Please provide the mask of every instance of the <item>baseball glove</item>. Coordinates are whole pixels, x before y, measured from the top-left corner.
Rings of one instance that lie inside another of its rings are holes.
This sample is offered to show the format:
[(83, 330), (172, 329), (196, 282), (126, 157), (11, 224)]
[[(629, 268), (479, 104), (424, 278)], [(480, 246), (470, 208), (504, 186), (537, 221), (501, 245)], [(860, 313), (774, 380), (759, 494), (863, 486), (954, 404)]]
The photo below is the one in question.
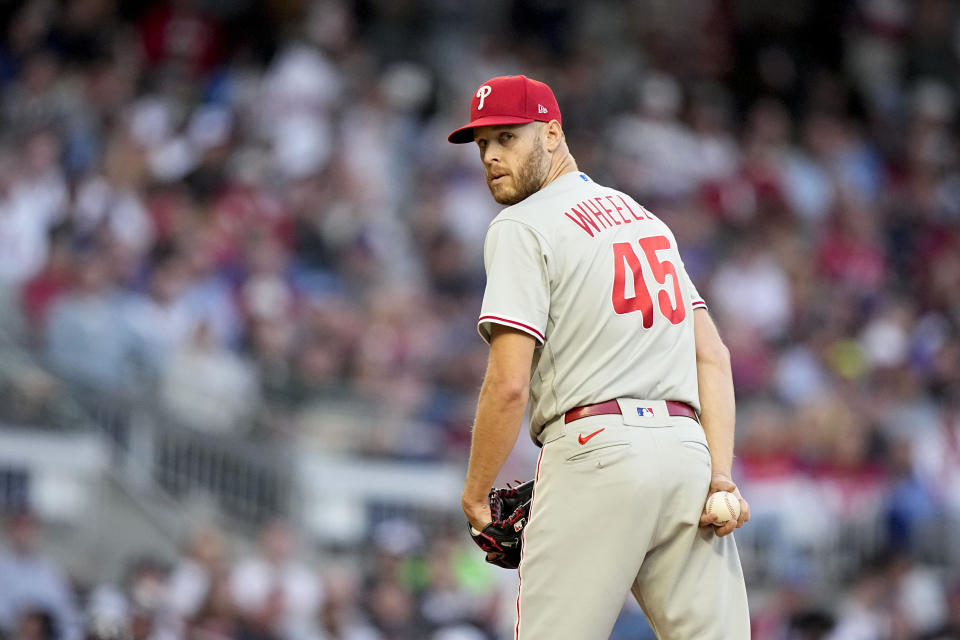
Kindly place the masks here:
[(491, 512), (492, 522), (481, 531), (470, 526), (470, 533), (475, 543), (483, 550), (487, 552), (487, 562), (509, 569), (519, 568), (522, 546), (522, 532), (528, 521), (534, 481), (531, 480), (513, 487), (492, 488), (488, 497)]

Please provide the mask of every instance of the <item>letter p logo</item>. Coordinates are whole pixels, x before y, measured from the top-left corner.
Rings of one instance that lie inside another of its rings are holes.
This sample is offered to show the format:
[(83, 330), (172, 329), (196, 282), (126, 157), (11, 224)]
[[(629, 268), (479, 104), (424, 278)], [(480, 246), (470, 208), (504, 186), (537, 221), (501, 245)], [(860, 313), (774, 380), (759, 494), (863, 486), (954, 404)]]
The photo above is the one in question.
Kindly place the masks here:
[(478, 90), (475, 97), (479, 98), (479, 103), (477, 109), (478, 111), (483, 109), (485, 99), (491, 94), (492, 88), (488, 85), (482, 85)]

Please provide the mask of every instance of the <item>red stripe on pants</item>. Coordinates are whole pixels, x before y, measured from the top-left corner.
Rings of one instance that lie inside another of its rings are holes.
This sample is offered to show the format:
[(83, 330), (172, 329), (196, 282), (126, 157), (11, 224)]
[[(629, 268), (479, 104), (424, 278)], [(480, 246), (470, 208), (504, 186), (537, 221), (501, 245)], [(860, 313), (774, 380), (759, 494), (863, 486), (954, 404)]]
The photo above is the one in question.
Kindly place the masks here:
[[(518, 567), (518, 577), (519, 581), (517, 599), (517, 622), (515, 630), (515, 636), (514, 640), (518, 640), (519, 636), (520, 620), (520, 590), (522, 586), (522, 576)], [(531, 502), (530, 509), (528, 513), (528, 526), (532, 512), (536, 483), (539, 479), (540, 466), (543, 454), (543, 449), (541, 448), (537, 464), (534, 482), (534, 487), (531, 493)], [(522, 544), (521, 549), (521, 567), (522, 565), (522, 560), (525, 550), (525, 535), (526, 527), (521, 535)]]

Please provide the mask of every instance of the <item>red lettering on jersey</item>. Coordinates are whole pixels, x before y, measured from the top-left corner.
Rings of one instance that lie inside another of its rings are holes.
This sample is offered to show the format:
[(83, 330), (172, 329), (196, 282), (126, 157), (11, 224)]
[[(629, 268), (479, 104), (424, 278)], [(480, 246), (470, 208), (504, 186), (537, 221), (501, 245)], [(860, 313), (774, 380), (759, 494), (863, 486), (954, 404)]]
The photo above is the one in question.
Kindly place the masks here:
[(606, 222), (606, 226), (614, 227), (614, 222), (605, 215), (604, 211), (590, 200), (585, 200), (582, 204), (593, 213), (594, 217), (600, 220), (601, 218)]
[(574, 208), (570, 211), (578, 217), (576, 219), (569, 211), (564, 214), (582, 229), (592, 238), (595, 232), (589, 228), (592, 226), (595, 231), (599, 233), (600, 229), (596, 223), (587, 215)]
[(639, 243), (646, 257), (656, 281), (661, 285), (665, 285), (669, 275), (672, 279), (674, 302), (671, 302), (669, 293), (664, 289), (659, 290), (657, 297), (661, 313), (673, 324), (678, 324), (685, 319), (685, 308), (683, 304), (681, 288), (676, 268), (670, 260), (661, 260), (657, 255), (657, 251), (671, 249), (670, 241), (664, 236), (655, 236), (640, 239)]
[(603, 217), (601, 212), (594, 207), (591, 206), (588, 201), (583, 201), (577, 206), (581, 211), (588, 212), (591, 214), (604, 229), (612, 225)]
[(606, 199), (610, 201), (611, 204), (617, 212), (622, 220), (626, 223), (632, 223), (632, 220), (626, 218), (623, 214), (623, 208), (622, 208), (614, 202), (613, 197), (608, 195)]
[(623, 196), (619, 194), (619, 198), (626, 208), (636, 220), (644, 220), (644, 217), (639, 217), (627, 203)]
[[(641, 311), (642, 324), (645, 329), (651, 328), (653, 324), (653, 302), (643, 276), (642, 266), (639, 258), (633, 249), (630, 242), (613, 243), (614, 263), (614, 286), (612, 292), (612, 301), (615, 312), (621, 315)], [(626, 278), (632, 275), (634, 296), (626, 298)]]
[(589, 213), (592, 213), (601, 227), (606, 228), (609, 226), (604, 219), (596, 214), (590, 207), (585, 207), (586, 202), (581, 202), (576, 208), (577, 212), (578, 211), (589, 219)]
[[(642, 315), (644, 329), (653, 325), (653, 301), (644, 276), (644, 270), (640, 259), (633, 249), (631, 243), (614, 243), (612, 247), (614, 256), (614, 286), (612, 292), (612, 301), (615, 312), (620, 315), (640, 311)], [(661, 314), (673, 324), (680, 324), (685, 318), (685, 310), (678, 274), (672, 261), (658, 256), (656, 252), (671, 249), (670, 240), (663, 235), (638, 239), (655, 280), (660, 285), (667, 285), (667, 276), (672, 277), (674, 301), (672, 303), (666, 288), (657, 287), (657, 300)], [(627, 285), (629, 275), (633, 276), (633, 297), (627, 297), (628, 290)], [(638, 408), (638, 413), (642, 416), (644, 411), (651, 410), (647, 408)]]
[(612, 216), (613, 210), (607, 209), (603, 202), (603, 197), (595, 197), (594, 199), (598, 204), (604, 211), (613, 221), (617, 226), (624, 224), (619, 221), (614, 217)]

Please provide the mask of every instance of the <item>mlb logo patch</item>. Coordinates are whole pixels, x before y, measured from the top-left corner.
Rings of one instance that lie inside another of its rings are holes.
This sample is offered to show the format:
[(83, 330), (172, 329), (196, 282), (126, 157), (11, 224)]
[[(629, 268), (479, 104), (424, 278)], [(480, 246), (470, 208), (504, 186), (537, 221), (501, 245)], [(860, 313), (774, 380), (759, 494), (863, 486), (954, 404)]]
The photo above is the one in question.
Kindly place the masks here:
[(638, 416), (643, 417), (654, 417), (654, 409), (647, 407), (648, 408), (637, 407), (637, 412)]

